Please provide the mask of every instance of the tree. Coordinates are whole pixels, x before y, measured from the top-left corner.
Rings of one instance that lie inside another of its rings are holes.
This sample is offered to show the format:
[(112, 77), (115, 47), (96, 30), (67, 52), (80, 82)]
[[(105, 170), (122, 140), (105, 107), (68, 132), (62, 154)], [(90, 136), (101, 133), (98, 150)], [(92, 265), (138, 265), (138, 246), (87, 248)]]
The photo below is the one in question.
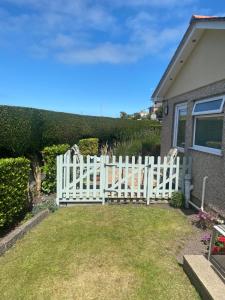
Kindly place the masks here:
[(161, 105), (161, 108), (160, 106), (156, 112), (156, 115), (158, 120), (162, 120), (163, 116), (163, 108)]
[(141, 119), (141, 117), (140, 113), (134, 113), (133, 118), (136, 120)]
[(120, 114), (120, 118), (123, 119), (127, 119), (128, 118), (128, 114), (125, 112), (121, 111)]

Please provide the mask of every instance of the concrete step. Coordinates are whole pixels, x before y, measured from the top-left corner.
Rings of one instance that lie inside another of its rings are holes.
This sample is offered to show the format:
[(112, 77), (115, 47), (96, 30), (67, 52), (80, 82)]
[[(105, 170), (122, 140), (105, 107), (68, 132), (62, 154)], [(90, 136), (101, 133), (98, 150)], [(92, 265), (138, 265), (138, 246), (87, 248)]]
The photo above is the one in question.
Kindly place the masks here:
[(225, 300), (225, 285), (222, 280), (214, 270), (211, 263), (202, 255), (185, 255), (184, 260), (183, 267), (190, 280), (204, 300)]

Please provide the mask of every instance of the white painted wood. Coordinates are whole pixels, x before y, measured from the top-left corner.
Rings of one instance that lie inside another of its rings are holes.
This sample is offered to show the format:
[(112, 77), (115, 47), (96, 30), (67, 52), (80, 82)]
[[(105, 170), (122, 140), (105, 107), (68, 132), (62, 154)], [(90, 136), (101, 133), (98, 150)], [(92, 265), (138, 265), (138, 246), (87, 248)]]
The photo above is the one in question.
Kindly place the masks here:
[(105, 169), (106, 171), (105, 167), (106, 157), (104, 156), (102, 156), (101, 169), (100, 175), (102, 180), (102, 185), (101, 189), (102, 197), (101, 195), (102, 201), (103, 206), (105, 203)]
[(122, 156), (119, 156), (118, 172), (118, 198), (121, 198), (122, 190), (121, 181), (122, 183)]
[(134, 185), (135, 169), (135, 156), (132, 156), (132, 160), (131, 171), (131, 198), (135, 197), (134, 196), (135, 187)]
[(176, 161), (176, 165), (175, 180), (175, 191), (178, 191), (179, 179), (180, 164), (180, 157), (177, 157)]
[(66, 199), (69, 199), (69, 189), (68, 189), (70, 182), (70, 156), (71, 158), (70, 150), (68, 150), (66, 154), (66, 177), (65, 181), (66, 195)]
[(140, 198), (140, 194), (141, 182), (141, 170), (142, 158), (140, 155), (138, 158), (138, 172), (137, 183), (138, 187), (137, 192), (137, 197)]
[(160, 198), (160, 189), (159, 187), (160, 183), (161, 167), (161, 157), (158, 157), (157, 160), (157, 167), (156, 171), (157, 169), (156, 173), (157, 171), (156, 180), (156, 188), (157, 186), (156, 191), (156, 198)]
[(98, 157), (94, 156), (93, 165), (93, 198), (96, 199), (97, 193), (96, 189), (98, 188), (96, 188), (97, 184), (97, 167), (98, 169), (97, 162), (97, 158)]
[(76, 184), (77, 178), (77, 160), (75, 154), (73, 157), (73, 199), (76, 199), (76, 190), (77, 182)]
[(83, 178), (84, 180), (83, 173), (84, 166), (83, 163), (83, 157), (81, 154), (80, 159), (80, 164), (79, 162), (80, 170), (80, 180), (79, 193), (79, 197), (80, 199), (84, 198), (83, 191)]
[(144, 166), (144, 170), (143, 177), (144, 175), (143, 182), (143, 198), (145, 198), (146, 200), (147, 196), (147, 183), (148, 175), (148, 171), (149, 157), (147, 156), (145, 157)]
[(129, 174), (129, 158), (127, 155), (125, 158), (125, 188), (124, 195), (126, 199), (128, 195), (128, 182), (129, 176), (128, 178)]
[(169, 188), (168, 197), (171, 198), (172, 194), (172, 188), (173, 176), (172, 178), (173, 172), (174, 167), (173, 169), (173, 162), (174, 164), (173, 160), (170, 161), (169, 172)]
[(87, 155), (86, 160), (86, 197), (87, 199), (90, 198), (90, 193), (91, 189), (90, 188), (90, 157), (91, 156)]
[[(116, 170), (116, 165), (115, 167), (116, 163), (116, 158), (114, 155), (112, 158), (112, 179), (111, 188), (113, 188), (115, 184)], [(112, 192), (112, 196), (116, 196), (116, 193), (114, 192)]]
[(136, 161), (134, 156), (130, 158), (127, 155), (124, 159), (120, 156), (118, 161), (114, 155), (111, 159), (109, 156), (101, 156), (100, 158), (87, 156), (86, 158), (80, 156), (78, 161), (74, 156), (71, 162), (69, 151), (64, 155), (57, 156), (57, 203), (60, 204), (64, 201), (71, 202), (94, 202), (99, 201), (104, 204), (106, 199), (132, 199), (132, 201), (139, 199), (145, 199), (148, 204), (161, 199), (169, 199), (173, 191), (177, 191), (182, 184), (183, 177), (186, 171), (190, 172), (190, 167), (185, 160), (180, 161), (179, 157), (174, 160), (168, 160), (168, 156), (163, 158), (159, 157), (155, 163), (154, 157), (138, 157)]
[(162, 183), (163, 181), (162, 194), (162, 198), (165, 198), (166, 196), (166, 185), (167, 169), (168, 165), (167, 164), (167, 157), (164, 157), (163, 166), (163, 176)]

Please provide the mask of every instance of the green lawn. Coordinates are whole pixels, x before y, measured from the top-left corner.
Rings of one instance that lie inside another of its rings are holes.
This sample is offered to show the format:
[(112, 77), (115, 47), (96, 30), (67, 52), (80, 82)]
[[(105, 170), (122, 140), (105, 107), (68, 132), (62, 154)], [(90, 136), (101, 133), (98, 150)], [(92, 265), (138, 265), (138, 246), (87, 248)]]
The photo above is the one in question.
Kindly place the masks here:
[(200, 299), (182, 269), (176, 261), (176, 254), (180, 247), (185, 236), (191, 235), (192, 229), (183, 215), (179, 211), (152, 206), (148, 207), (140, 206), (82, 206), (77, 207), (64, 208), (51, 215), (22, 239), (0, 259), (0, 299), (85, 299), (107, 300), (134, 299), (152, 299), (157, 300), (164, 299), (182, 299), (189, 300)]

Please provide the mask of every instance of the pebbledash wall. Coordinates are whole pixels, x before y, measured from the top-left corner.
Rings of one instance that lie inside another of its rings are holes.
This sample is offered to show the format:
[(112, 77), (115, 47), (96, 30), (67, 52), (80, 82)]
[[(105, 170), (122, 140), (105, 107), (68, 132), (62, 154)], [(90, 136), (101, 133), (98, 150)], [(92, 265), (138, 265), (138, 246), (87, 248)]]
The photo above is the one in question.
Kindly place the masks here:
[(163, 116), (163, 122), (161, 138), (161, 156), (165, 156), (173, 145), (173, 136), (175, 109), (176, 104), (181, 103), (187, 103), (187, 115), (185, 139), (185, 154), (192, 157), (192, 179), (194, 188), (192, 192), (192, 201), (200, 206), (200, 201), (202, 193), (202, 184), (204, 176), (209, 176), (206, 185), (205, 205), (216, 211), (225, 217), (225, 150), (225, 125), (223, 130), (222, 149), (222, 155), (217, 155), (198, 151), (191, 149), (193, 136), (193, 123), (192, 110), (195, 101), (225, 94), (225, 80), (219, 81), (174, 97), (169, 98), (163, 101), (163, 105), (168, 104), (169, 110), (168, 116)]

